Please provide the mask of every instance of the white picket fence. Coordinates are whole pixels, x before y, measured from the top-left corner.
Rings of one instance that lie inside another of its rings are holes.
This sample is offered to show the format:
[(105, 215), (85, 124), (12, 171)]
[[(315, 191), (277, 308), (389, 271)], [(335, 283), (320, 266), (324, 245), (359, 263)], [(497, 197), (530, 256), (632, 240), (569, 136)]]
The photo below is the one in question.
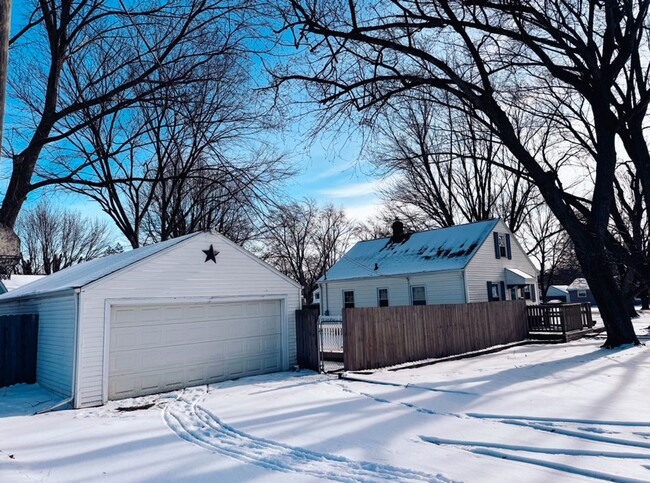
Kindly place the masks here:
[(320, 332), (320, 339), (319, 344), (322, 352), (343, 352), (343, 336), (342, 317), (338, 316), (320, 316), (319, 320)]

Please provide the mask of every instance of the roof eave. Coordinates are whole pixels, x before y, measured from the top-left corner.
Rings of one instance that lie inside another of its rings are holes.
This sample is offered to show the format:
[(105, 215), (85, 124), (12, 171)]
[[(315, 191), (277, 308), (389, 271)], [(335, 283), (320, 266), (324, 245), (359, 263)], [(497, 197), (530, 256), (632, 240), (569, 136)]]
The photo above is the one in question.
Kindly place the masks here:
[(445, 272), (461, 271), (466, 268), (466, 264), (460, 267), (434, 270), (428, 270), (413, 272), (407, 272), (392, 274), (382, 274), (367, 276), (352, 277), (348, 278), (320, 279), (319, 278), (318, 283), (341, 282), (348, 281), (352, 281), (387, 278), (403, 278), (415, 275), (429, 274)]

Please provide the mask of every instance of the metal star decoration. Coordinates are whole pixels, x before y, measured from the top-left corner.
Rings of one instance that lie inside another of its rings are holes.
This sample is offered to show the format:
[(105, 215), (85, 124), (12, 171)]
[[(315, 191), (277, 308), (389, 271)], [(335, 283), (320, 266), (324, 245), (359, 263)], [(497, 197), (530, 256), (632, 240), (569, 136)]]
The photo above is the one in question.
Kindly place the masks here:
[(211, 260), (216, 264), (216, 257), (219, 253), (220, 252), (214, 250), (212, 243), (209, 248), (209, 249), (205, 250), (201, 250), (205, 253), (206, 257), (205, 262), (207, 262)]

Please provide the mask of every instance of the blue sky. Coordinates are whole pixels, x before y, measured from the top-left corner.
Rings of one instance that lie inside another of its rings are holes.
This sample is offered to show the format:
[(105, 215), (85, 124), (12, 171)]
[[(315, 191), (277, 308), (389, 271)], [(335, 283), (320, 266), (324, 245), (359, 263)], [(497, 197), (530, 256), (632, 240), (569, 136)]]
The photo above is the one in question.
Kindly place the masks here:
[[(365, 221), (378, 212), (381, 203), (376, 194), (377, 185), (381, 182), (373, 177), (370, 169), (360, 157), (361, 143), (356, 133), (324, 132), (317, 140), (309, 139), (306, 133), (310, 120), (303, 120), (289, 128), (287, 133), (272, 140), (280, 152), (284, 152), (299, 172), (295, 178), (287, 180), (285, 188), (288, 195), (296, 199), (307, 197), (317, 200), (320, 204), (331, 203), (335, 206), (345, 209), (349, 217), (359, 221)], [(100, 216), (113, 223), (94, 202), (75, 195), (54, 194), (40, 190), (30, 194), (25, 208), (36, 203), (41, 197), (46, 197), (56, 204), (65, 204), (68, 208), (80, 211), (84, 214)], [(15, 1), (12, 10), (12, 30), (25, 24), (25, 5), (21, 0)], [(1, 196), (11, 168), (11, 160), (2, 158), (0, 168), (0, 194)], [(12, 129), (11, 111), (11, 105), (8, 105), (5, 117), (5, 128)], [(5, 144), (11, 137), (5, 129)]]
[(310, 141), (306, 137), (299, 137), (289, 140), (284, 148), (300, 171), (298, 175), (287, 183), (287, 193), (297, 199), (307, 196), (315, 199), (322, 203), (331, 203), (338, 207), (344, 208), (351, 218), (361, 221), (365, 221), (376, 213), (381, 203), (375, 192), (381, 181), (372, 175), (371, 169), (361, 157), (361, 142), (353, 136), (348, 137), (340, 136), (333, 139), (330, 133), (325, 133), (318, 139)]

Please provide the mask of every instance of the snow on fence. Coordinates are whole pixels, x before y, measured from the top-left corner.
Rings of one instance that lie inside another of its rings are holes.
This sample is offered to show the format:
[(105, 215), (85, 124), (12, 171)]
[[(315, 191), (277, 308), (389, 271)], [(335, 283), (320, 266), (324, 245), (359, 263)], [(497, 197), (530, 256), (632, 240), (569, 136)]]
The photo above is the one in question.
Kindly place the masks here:
[(525, 340), (528, 336), (526, 305), (525, 300), (460, 304), (345, 309), (343, 315), (345, 331), (344, 338), (344, 370), (358, 370), (379, 368), (412, 361), (456, 355), (479, 350), (498, 345)]

